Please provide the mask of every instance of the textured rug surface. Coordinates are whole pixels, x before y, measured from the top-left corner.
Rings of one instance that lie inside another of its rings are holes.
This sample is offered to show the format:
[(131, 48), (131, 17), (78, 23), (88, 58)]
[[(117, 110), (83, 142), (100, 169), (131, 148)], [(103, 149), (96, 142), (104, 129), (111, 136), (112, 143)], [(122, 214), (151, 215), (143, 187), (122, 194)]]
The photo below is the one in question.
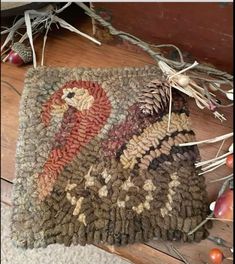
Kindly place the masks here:
[(78, 245), (69, 247), (64, 247), (61, 245), (51, 245), (44, 249), (35, 249), (23, 250), (19, 248), (14, 247), (10, 238), (10, 221), (11, 207), (1, 203), (1, 264), (50, 264), (54, 263), (59, 264), (98, 264), (96, 263), (103, 264), (127, 264), (130, 263), (115, 255), (110, 254), (94, 246), (90, 245), (83, 247)]
[(190, 125), (188, 109), (185, 100), (181, 95), (173, 94), (173, 101), (170, 128), (167, 132), (168, 119), (169, 85), (162, 79), (158, 67), (146, 67), (141, 68), (99, 69), (38, 68), (29, 70), (26, 79), (20, 107), (20, 123), (16, 157), (16, 180), (14, 186), (14, 203), (12, 219), (12, 238), (16, 245), (22, 247), (43, 247), (55, 243), (61, 243), (66, 245), (77, 244), (105, 243), (118, 245), (146, 241), (155, 237), (167, 240), (200, 241), (208, 234), (204, 227), (189, 237), (187, 233), (206, 217), (208, 205), (203, 176), (199, 176), (194, 166), (195, 161), (200, 159), (197, 147), (178, 147), (180, 143), (194, 141), (195, 137)]

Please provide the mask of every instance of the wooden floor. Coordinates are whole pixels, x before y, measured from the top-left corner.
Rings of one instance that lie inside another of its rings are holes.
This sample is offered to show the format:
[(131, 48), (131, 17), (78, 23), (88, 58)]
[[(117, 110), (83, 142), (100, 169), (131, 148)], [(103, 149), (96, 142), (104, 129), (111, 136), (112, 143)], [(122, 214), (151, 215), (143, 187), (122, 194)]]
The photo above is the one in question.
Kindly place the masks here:
[[(60, 29), (59, 31), (50, 32), (46, 46), (45, 63), (48, 66), (77, 67), (110, 67), (133, 66), (142, 66), (148, 64), (154, 64), (154, 62), (149, 56), (142, 52), (136, 52), (128, 50), (123, 46), (116, 47), (107, 45), (98, 46), (83, 38), (71, 32)], [(19, 101), (24, 85), (24, 75), (30, 66), (18, 67), (6, 63), (2, 64), (1, 79), (1, 90), (2, 94), (1, 99), (1, 147), (1, 200), (11, 206), (11, 197), (12, 183), (14, 179), (15, 153), (17, 134)], [(206, 264), (208, 261), (208, 251), (215, 246), (210, 240), (205, 240), (200, 243), (189, 244), (154, 241), (144, 244), (138, 244), (121, 248), (115, 247), (105, 247), (105, 249), (116, 254), (120, 255), (134, 263), (149, 264), (172, 264), (183, 263), (171, 248), (171, 244), (180, 251), (190, 264)], [(213, 117), (213, 115), (207, 110), (200, 110), (191, 99), (190, 106), (192, 125), (198, 140), (206, 139), (221, 135), (232, 131), (232, 108), (222, 110), (228, 120), (223, 123)], [(224, 166), (206, 176), (208, 193), (211, 201), (214, 200), (222, 183), (210, 183), (210, 180), (220, 178), (232, 172)], [(232, 225), (224, 223), (215, 220), (213, 229), (211, 231), (211, 236), (219, 236), (227, 241), (232, 245)], [(200, 148), (202, 159), (208, 159), (215, 156), (219, 148), (219, 144), (203, 145)], [(35, 44), (39, 63), (42, 44), (41, 40), (38, 38)], [(90, 23), (85, 25), (81, 23), (80, 28), (86, 29), (87, 33), (91, 33), (91, 28)], [(226, 152), (231, 141), (227, 140), (221, 152), (222, 154)], [(221, 247), (227, 257), (229, 255), (229, 251)], [(225, 260), (223, 264), (229, 263), (232, 261)]]

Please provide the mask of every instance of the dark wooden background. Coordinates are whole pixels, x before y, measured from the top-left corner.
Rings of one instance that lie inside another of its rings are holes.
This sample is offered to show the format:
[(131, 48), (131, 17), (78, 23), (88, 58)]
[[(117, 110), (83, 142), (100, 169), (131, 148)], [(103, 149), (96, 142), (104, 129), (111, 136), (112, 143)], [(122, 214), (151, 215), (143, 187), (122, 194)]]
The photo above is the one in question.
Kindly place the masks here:
[(207, 63), (213, 64), (223, 70), (232, 72), (233, 66), (233, 3), (204, 2), (164, 3), (110, 3), (106, 2), (104, 3), (93, 3), (94, 9), (108, 18), (111, 22), (113, 26), (122, 31), (125, 31), (153, 44), (165, 44), (170, 43), (176, 45), (184, 51), (188, 56)]

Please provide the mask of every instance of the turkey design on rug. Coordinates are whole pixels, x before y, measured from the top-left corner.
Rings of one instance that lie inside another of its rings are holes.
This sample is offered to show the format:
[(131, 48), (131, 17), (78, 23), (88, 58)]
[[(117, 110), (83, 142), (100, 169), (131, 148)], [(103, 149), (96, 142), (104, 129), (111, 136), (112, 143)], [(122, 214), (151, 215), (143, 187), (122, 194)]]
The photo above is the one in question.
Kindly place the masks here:
[(204, 226), (189, 237), (187, 233), (201, 222), (208, 214), (207, 196), (204, 177), (199, 175), (194, 165), (200, 158), (197, 146), (179, 147), (180, 143), (195, 141), (195, 135), (191, 129), (186, 99), (178, 93), (173, 93), (170, 128), (168, 131), (169, 93), (169, 85), (161, 76), (160, 68), (147, 66), (142, 68), (91, 69), (83, 68), (52, 68), (42, 67), (29, 70), (26, 77), (25, 86), (21, 100), (19, 135), (16, 158), (16, 179), (14, 185), (14, 200), (12, 220), (12, 238), (16, 245), (24, 248), (43, 247), (57, 242), (65, 245), (78, 244), (83, 245), (105, 243), (111, 245), (123, 245), (147, 241), (157, 237), (166, 240), (199, 241), (209, 234)]

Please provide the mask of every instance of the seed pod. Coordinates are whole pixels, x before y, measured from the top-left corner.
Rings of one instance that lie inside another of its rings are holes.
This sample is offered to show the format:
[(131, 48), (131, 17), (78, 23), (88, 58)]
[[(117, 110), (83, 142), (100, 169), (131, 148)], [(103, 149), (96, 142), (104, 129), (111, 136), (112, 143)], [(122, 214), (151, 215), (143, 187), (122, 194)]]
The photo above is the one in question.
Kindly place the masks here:
[(17, 42), (15, 43), (14, 43), (8, 56), (8, 60), (9, 62), (18, 66), (28, 63), (32, 61), (32, 51), (30, 47), (26, 47), (25, 44)]
[(228, 91), (227, 91), (226, 95), (229, 100), (233, 101), (233, 89), (232, 89)]
[(158, 113), (166, 108), (169, 100), (169, 85), (164, 82), (162, 82), (158, 80), (154, 80), (149, 83), (145, 89), (145, 90), (140, 93), (138, 101), (140, 102), (140, 107), (145, 114), (149, 114), (153, 115), (155, 113), (159, 114)]
[(184, 87), (188, 86), (189, 82), (190, 82), (190, 78), (188, 76), (184, 75), (179, 75), (177, 79), (177, 83), (181, 86)]

